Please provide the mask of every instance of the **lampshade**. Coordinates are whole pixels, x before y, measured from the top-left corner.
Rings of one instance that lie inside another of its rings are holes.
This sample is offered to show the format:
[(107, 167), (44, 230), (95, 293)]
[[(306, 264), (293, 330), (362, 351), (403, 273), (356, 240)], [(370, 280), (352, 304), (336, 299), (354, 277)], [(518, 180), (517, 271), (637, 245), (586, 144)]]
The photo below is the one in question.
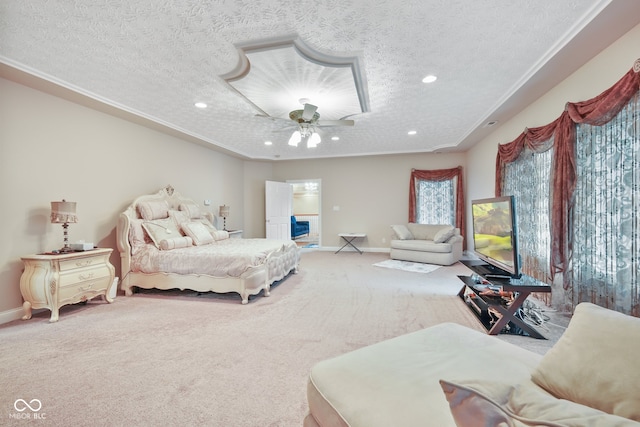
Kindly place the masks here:
[(62, 201), (57, 201), (51, 202), (51, 223), (77, 223), (78, 221), (76, 213), (76, 202), (68, 202), (63, 199)]
[(314, 132), (313, 132), (309, 138), (307, 142), (307, 148), (314, 148), (321, 142), (321, 138), (318, 133)]
[(297, 131), (294, 131), (289, 140), (288, 144), (292, 146), (296, 146), (297, 148), (298, 143), (301, 142), (302, 137), (301, 132)]
[(229, 211), (230, 207), (225, 205), (223, 205), (219, 207), (219, 216), (225, 218), (229, 216)]

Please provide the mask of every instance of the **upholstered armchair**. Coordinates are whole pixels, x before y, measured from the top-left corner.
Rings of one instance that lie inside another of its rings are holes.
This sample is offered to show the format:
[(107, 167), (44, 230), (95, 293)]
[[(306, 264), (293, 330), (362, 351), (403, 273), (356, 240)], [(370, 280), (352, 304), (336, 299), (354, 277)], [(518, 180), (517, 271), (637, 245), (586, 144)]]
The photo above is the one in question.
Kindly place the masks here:
[(308, 236), (310, 229), (309, 221), (298, 221), (292, 214), (291, 219), (291, 234), (292, 240), (299, 236), (307, 234)]

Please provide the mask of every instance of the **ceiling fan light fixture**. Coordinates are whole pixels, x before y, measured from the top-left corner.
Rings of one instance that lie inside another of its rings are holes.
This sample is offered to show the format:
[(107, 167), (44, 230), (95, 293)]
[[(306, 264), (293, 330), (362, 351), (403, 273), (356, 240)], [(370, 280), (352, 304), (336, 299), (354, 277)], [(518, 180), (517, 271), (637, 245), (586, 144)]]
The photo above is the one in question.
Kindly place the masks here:
[(321, 138), (319, 134), (315, 132), (314, 131), (308, 139), (307, 144), (307, 148), (314, 148), (321, 142)]
[(294, 131), (291, 136), (288, 142), (289, 145), (296, 147), (300, 142), (302, 138), (301, 135), (302, 134), (298, 131)]

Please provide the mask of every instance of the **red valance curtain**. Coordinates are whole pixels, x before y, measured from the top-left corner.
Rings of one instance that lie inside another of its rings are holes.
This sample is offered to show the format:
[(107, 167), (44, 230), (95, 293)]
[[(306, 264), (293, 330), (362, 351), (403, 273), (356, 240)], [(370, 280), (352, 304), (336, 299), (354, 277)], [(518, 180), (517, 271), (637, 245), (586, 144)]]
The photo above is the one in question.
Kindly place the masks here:
[(430, 170), (412, 170), (410, 181), (409, 200), (409, 222), (415, 222), (416, 218), (416, 180), (441, 181), (451, 180), (457, 177), (456, 194), (456, 199), (455, 226), (460, 229), (461, 236), (465, 236), (464, 208), (465, 209), (463, 189), (463, 176), (462, 178), (463, 168), (460, 166), (452, 169)]
[(543, 151), (548, 148), (542, 143), (554, 136), (554, 154), (552, 175), (551, 226), (551, 263), (550, 270), (552, 275), (566, 270), (570, 259), (569, 224), (569, 214), (572, 197), (576, 182), (576, 165), (575, 158), (576, 132), (575, 123), (581, 123), (599, 126), (606, 124), (626, 105), (640, 88), (640, 58), (634, 65), (614, 86), (590, 100), (576, 103), (567, 103), (564, 111), (560, 117), (548, 125), (526, 130), (513, 141), (499, 146), (496, 161), (495, 195), (500, 197), (502, 189), (502, 172), (505, 164), (514, 161), (526, 146), (533, 151)]

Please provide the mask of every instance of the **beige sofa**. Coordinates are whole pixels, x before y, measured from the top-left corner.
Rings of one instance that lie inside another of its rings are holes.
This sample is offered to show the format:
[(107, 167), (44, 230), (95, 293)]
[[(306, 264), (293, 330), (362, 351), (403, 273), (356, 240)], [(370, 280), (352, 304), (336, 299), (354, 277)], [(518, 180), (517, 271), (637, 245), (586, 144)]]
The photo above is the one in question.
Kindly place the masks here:
[(442, 265), (452, 265), (461, 259), (463, 248), (463, 239), (458, 228), (445, 224), (424, 224), (410, 223), (406, 225), (391, 225), (396, 238), (390, 241), (390, 255), (391, 259)]
[(472, 426), (640, 426), (640, 365), (637, 358), (640, 353), (640, 319), (602, 308), (589, 303), (578, 304), (567, 331), (544, 357), (496, 338), (456, 324), (446, 323), (375, 344), (316, 364), (312, 369), (308, 384), (309, 413), (304, 422), (305, 427), (349, 426), (353, 427)]

